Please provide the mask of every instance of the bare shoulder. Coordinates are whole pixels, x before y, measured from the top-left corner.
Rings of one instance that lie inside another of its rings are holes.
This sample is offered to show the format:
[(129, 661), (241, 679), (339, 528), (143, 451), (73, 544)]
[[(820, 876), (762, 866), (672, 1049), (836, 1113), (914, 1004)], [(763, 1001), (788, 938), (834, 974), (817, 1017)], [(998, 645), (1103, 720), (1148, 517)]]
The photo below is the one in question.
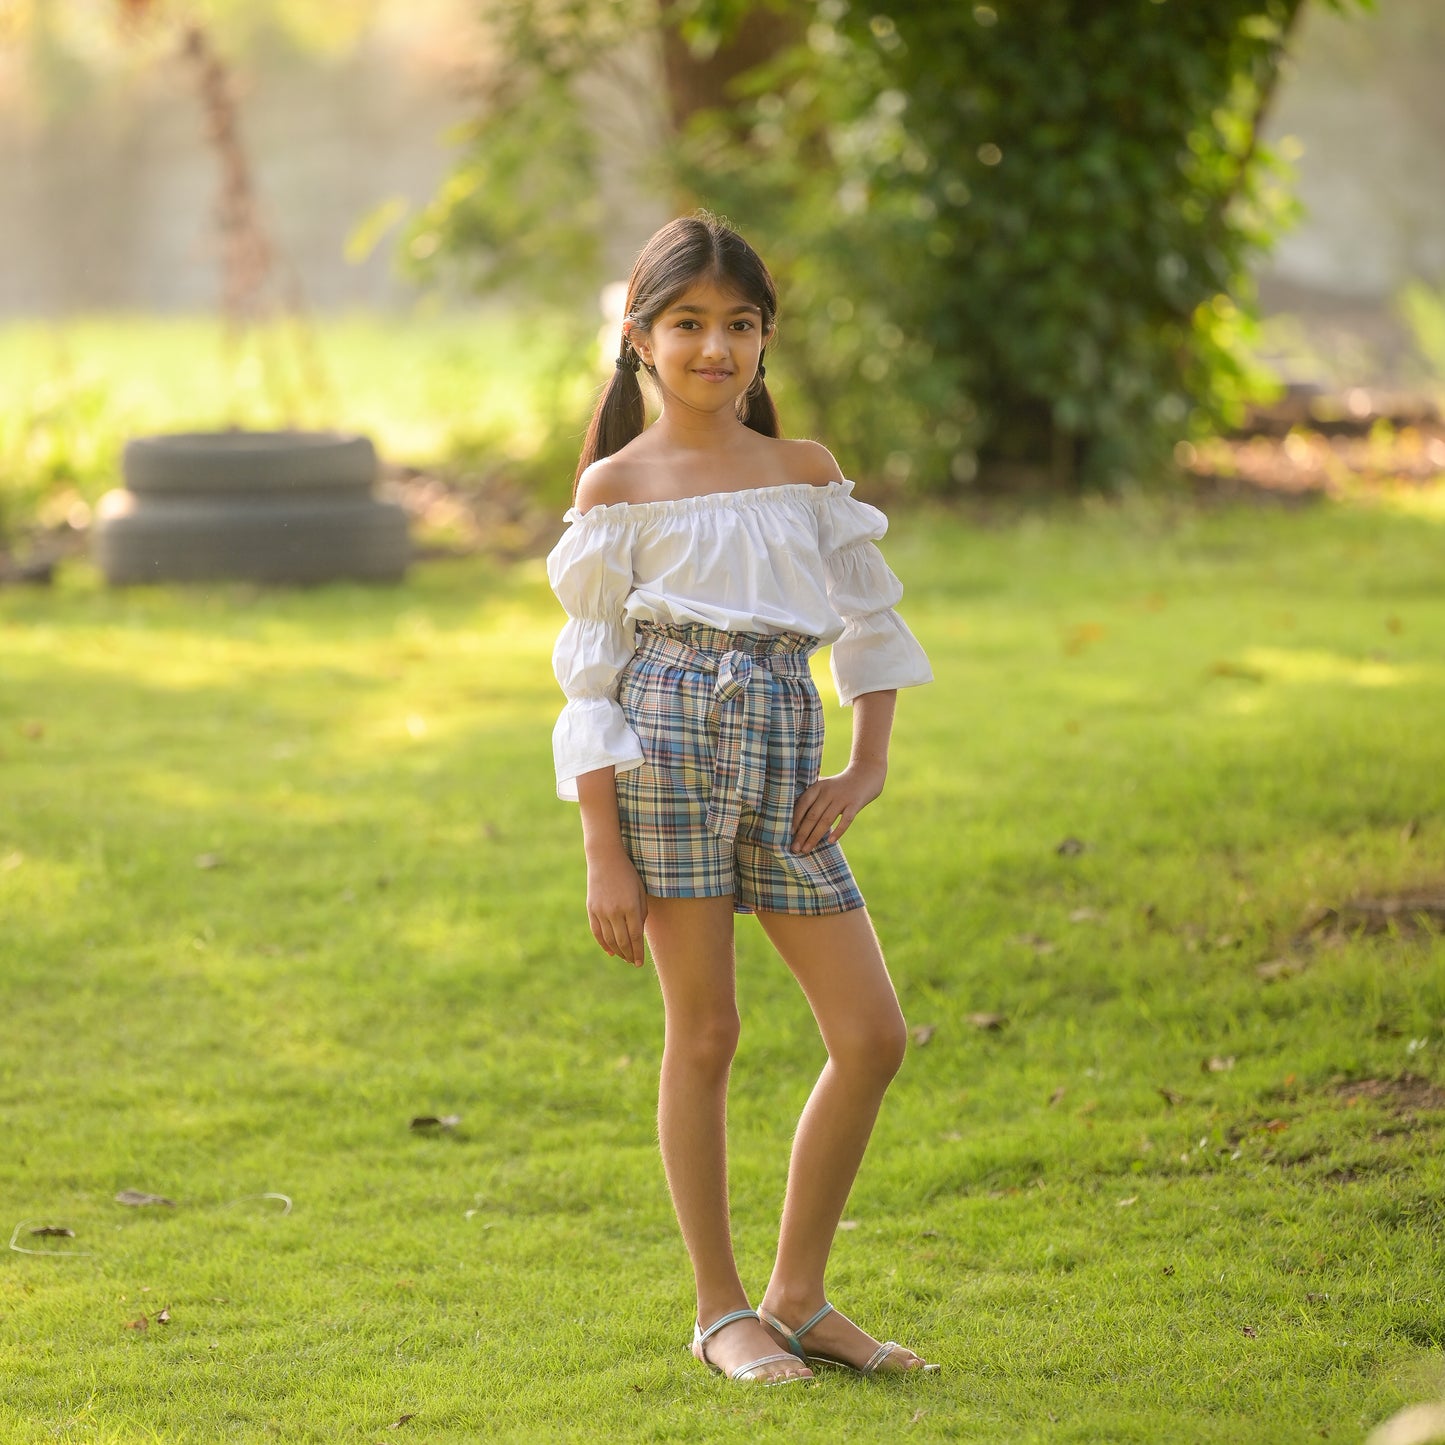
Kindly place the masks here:
[(595, 506), (637, 501), (641, 495), (642, 481), (638, 468), (632, 460), (621, 453), (597, 460), (585, 469), (578, 481), (574, 506), (583, 514)]
[(843, 473), (829, 449), (820, 443), (809, 439), (791, 439), (780, 442), (784, 448), (788, 475), (795, 481), (821, 487), (844, 479)]

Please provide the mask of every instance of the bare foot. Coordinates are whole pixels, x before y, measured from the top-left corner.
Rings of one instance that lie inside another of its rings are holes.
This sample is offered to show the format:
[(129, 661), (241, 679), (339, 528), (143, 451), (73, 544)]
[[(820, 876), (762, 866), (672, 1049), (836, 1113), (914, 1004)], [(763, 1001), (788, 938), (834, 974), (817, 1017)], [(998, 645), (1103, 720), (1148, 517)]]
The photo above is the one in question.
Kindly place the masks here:
[[(786, 1352), (772, 1332), (755, 1320), (743, 1319), (734, 1322), (708, 1338), (702, 1347), (694, 1345), (693, 1354), (707, 1363), (716, 1366), (729, 1376), (737, 1369), (754, 1361)], [(806, 1379), (812, 1377), (812, 1371), (800, 1360), (789, 1354), (784, 1360), (775, 1359), (761, 1365), (746, 1377), (749, 1381), (765, 1384), (784, 1379)]]
[[(836, 1310), (831, 1310), (808, 1330), (800, 1342), (805, 1353), (861, 1371), (880, 1348), (880, 1343)], [(898, 1345), (877, 1364), (876, 1373), (901, 1373), (924, 1369), (925, 1361), (909, 1348)], [(794, 1329), (804, 1324), (816, 1313), (816, 1308), (800, 1309), (786, 1305), (776, 1308), (765, 1302), (762, 1308), (779, 1321)], [(773, 1331), (771, 1336), (781, 1344), (786, 1345), (785, 1337)]]

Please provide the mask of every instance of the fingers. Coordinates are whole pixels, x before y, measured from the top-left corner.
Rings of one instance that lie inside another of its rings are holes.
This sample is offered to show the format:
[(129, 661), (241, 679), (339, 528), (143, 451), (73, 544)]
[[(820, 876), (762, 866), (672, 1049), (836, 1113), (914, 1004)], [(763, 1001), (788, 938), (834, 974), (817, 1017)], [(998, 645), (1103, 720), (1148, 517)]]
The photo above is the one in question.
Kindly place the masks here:
[(792, 848), (796, 852), (807, 852), (824, 842), (835, 842), (843, 836), (869, 800), (868, 796), (860, 798), (837, 777), (819, 779), (800, 795), (794, 807)]
[(635, 967), (642, 967), (645, 962), (645, 932), (646, 908), (645, 895), (640, 895), (637, 904), (620, 908), (612, 912), (588, 911), (589, 926), (596, 942), (610, 956), (623, 958)]

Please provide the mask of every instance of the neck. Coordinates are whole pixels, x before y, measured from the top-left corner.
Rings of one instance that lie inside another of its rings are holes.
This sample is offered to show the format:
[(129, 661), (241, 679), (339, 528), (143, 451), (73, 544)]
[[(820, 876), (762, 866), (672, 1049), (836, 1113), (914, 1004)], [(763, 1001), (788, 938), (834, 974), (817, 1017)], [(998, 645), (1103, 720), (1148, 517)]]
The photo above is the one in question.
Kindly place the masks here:
[(745, 441), (749, 430), (731, 408), (716, 412), (702, 412), (677, 403), (664, 401), (661, 413), (652, 428), (671, 444), (683, 450), (718, 451)]

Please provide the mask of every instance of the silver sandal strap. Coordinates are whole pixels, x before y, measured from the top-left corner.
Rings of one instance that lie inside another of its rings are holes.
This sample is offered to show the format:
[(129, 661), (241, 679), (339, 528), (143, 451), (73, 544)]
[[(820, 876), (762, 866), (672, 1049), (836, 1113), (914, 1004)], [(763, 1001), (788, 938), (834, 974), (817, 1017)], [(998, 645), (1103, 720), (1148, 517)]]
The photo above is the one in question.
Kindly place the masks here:
[(799, 1363), (797, 1357), (789, 1353), (774, 1353), (760, 1358), (738, 1368), (732, 1372), (732, 1378), (736, 1380), (745, 1380), (750, 1378), (752, 1371), (764, 1365), (776, 1362), (785, 1362), (795, 1365)]

